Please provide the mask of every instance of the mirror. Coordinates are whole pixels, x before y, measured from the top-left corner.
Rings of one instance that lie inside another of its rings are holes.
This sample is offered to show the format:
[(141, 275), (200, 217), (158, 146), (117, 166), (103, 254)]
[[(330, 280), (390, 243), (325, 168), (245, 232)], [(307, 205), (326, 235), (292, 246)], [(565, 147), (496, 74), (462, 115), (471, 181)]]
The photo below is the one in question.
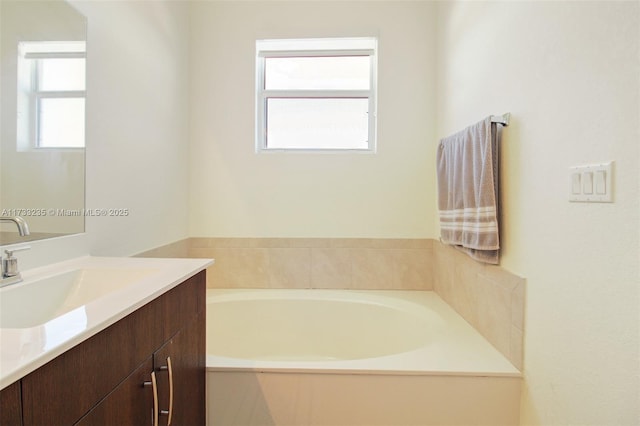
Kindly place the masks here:
[(0, 229), (0, 245), (48, 238), (84, 232), (85, 182), (85, 118), (86, 18), (64, 0), (27, 1), (21, 0), (1, 0), (0, 5), (0, 52), (1, 58), (0, 81), (1, 104), (0, 131), (0, 215), (5, 216), (22, 216), (28, 223), (32, 235), (20, 237), (14, 225), (2, 223)]

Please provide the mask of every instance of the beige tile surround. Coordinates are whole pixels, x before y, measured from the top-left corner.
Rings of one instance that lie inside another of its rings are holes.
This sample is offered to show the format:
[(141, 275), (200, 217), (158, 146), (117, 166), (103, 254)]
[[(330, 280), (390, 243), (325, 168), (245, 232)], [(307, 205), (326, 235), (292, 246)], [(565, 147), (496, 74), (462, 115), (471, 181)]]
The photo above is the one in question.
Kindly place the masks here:
[(190, 239), (183, 239), (185, 240), (180, 240), (173, 243), (155, 248), (135, 255), (135, 257), (169, 258), (189, 258), (188, 248)]
[(213, 288), (310, 288), (327, 289), (332, 288), (418, 290), (433, 290), (433, 257), (432, 240), (390, 239), (293, 239), (285, 238), (257, 239), (194, 238), (189, 240), (189, 257), (215, 258), (217, 264), (208, 271), (208, 287)]
[(207, 287), (212, 288), (296, 288), (402, 290), (434, 290), (517, 367), (522, 370), (525, 296), (525, 280), (497, 266), (478, 263), (459, 251), (431, 239), (257, 238), (191, 238), (139, 254), (140, 257), (174, 257), (215, 258), (215, 264), (207, 271)]
[(473, 260), (465, 254), (453, 248), (434, 240), (434, 251), (436, 267), (434, 271), (434, 289), (438, 294), (443, 299), (474, 327), (521, 371), (523, 364), (524, 316), (525, 302), (525, 279), (515, 275), (498, 266), (480, 263)]

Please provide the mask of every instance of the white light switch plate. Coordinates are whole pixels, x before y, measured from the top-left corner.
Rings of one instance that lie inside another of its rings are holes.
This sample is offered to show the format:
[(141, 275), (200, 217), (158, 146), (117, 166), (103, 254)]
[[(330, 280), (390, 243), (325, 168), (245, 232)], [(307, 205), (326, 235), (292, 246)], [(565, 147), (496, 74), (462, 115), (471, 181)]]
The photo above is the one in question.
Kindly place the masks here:
[(569, 171), (569, 201), (573, 202), (608, 203), (613, 202), (613, 181), (612, 177), (613, 167), (613, 161), (594, 165), (570, 167)]

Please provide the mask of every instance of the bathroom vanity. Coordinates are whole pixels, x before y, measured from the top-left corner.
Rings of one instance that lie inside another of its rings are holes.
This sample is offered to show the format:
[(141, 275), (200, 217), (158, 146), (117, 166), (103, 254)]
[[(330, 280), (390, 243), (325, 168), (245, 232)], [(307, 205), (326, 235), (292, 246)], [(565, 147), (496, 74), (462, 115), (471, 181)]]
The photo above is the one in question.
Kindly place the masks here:
[[(145, 271), (127, 285), (93, 298), (92, 285), (100, 284), (94, 276), (104, 276), (116, 269), (108, 258), (87, 258), (81, 269), (86, 279), (78, 279), (66, 293), (64, 302), (72, 308), (57, 307), (63, 313), (41, 324), (31, 324), (23, 319), (13, 324), (10, 319), (0, 318), (0, 337), (2, 345), (0, 363), (0, 377), (3, 381), (3, 388), (0, 392), (0, 425), (193, 425), (205, 423), (205, 268), (212, 262), (204, 259), (121, 259), (127, 266), (123, 271)], [(9, 294), (7, 289), (0, 292), (0, 301)], [(71, 324), (79, 322), (85, 325), (75, 330)], [(89, 271), (100, 271), (92, 275)]]

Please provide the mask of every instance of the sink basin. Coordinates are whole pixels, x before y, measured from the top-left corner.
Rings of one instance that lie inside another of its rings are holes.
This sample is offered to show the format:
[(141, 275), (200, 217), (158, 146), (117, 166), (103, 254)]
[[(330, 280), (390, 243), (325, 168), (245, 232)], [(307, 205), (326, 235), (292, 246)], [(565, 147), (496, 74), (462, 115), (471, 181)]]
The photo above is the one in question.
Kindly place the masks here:
[(73, 270), (37, 280), (17, 284), (3, 288), (0, 292), (0, 328), (29, 328), (39, 326), (92, 302), (104, 297), (145, 278), (155, 273), (156, 269), (131, 268), (127, 269), (92, 268)]

